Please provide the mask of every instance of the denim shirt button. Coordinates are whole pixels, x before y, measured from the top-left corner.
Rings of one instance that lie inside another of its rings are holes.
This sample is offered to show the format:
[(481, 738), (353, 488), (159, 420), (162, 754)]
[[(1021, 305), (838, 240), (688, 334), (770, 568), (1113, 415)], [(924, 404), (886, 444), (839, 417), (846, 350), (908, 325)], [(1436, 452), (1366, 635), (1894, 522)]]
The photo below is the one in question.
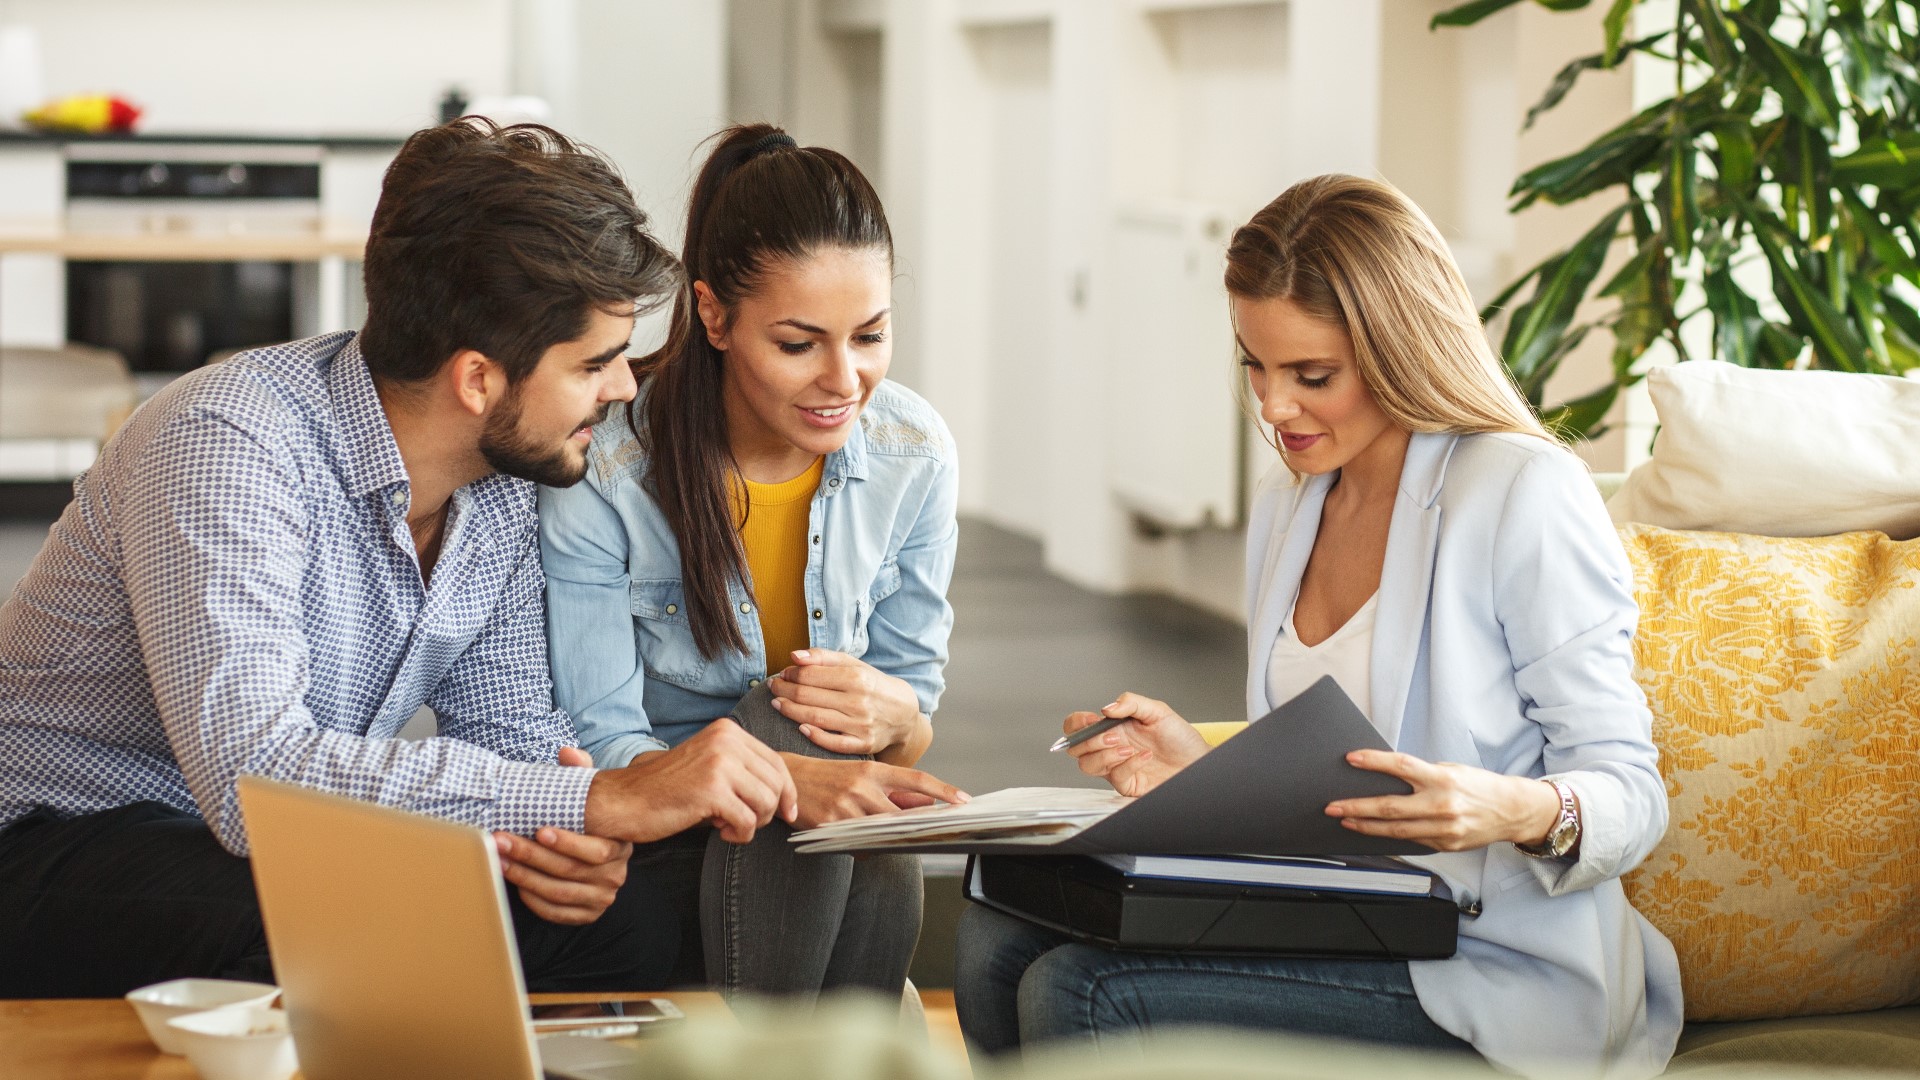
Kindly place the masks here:
[(829, 479), (828, 483), (830, 488), (838, 488), (842, 482), (838, 477)]
[(743, 601), (739, 606), (739, 609), (742, 614), (750, 614), (752, 611), (752, 604)]
[(811, 612), (813, 619), (818, 620), (822, 620), (824, 617), (824, 612), (820, 609), (816, 608)]
[(673, 604), (669, 604), (664, 608), (667, 615), (672, 615), (677, 613), (677, 605)]
[(757, 688), (760, 684), (761, 680), (757, 678), (749, 679), (748, 688)]
[(821, 541), (821, 536), (818, 534), (814, 534), (811, 539), (812, 544), (815, 546), (819, 545)]

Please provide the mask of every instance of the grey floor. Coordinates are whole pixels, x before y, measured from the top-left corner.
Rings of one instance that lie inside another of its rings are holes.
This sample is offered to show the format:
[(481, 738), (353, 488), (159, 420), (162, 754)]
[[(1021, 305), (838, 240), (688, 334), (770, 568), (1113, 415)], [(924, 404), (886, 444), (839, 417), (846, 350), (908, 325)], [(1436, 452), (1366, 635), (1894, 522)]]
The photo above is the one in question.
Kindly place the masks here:
[[(1098, 708), (1125, 689), (1168, 700), (1191, 720), (1242, 719), (1245, 635), (1236, 624), (1166, 598), (1106, 596), (1078, 588), (1043, 570), (1038, 544), (988, 524), (965, 520), (951, 599), (956, 615), (945, 694), (936, 717), (936, 740), (921, 766), (974, 794), (1011, 786), (1095, 783), (1077, 772), (1065, 755), (1045, 752), (1068, 711)], [(44, 540), (51, 519), (14, 517), (0, 520), (0, 594), (10, 593)]]

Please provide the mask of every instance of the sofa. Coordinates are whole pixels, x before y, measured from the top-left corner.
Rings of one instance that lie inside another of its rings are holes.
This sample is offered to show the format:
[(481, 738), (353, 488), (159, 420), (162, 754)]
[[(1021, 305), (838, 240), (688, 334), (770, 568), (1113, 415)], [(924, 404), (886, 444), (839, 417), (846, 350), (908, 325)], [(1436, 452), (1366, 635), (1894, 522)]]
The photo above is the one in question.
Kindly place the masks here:
[[(1872, 793), (1897, 815), (1880, 833), (1906, 848), (1904, 867), (1869, 858), (1851, 869), (1816, 864), (1802, 869), (1819, 884), (1756, 873), (1702, 822), (1716, 817), (1738, 829), (1743, 802), (1773, 801), (1780, 820), (1803, 822), (1799, 843), (1817, 848), (1839, 830), (1837, 821), (1824, 828), (1792, 800), (1805, 798), (1807, 784), (1755, 766), (1772, 748), (1768, 727), (1788, 726), (1826, 740), (1810, 764), (1848, 772), (1848, 764), (1831, 746), (1854, 736), (1860, 710), (1880, 708), (1855, 682), (1853, 702), (1806, 678), (1798, 697), (1819, 697), (1824, 710), (1779, 709), (1771, 725), (1727, 723), (1727, 712), (1701, 711), (1713, 719), (1705, 725), (1682, 722), (1676, 684), (1711, 685), (1697, 668), (1712, 646), (1753, 652), (1787, 680), (1794, 678), (1740, 635), (1750, 631), (1724, 595), (1684, 595), (1675, 583), (1649, 580), (1647, 548), (1666, 544), (1659, 569), (1703, 562), (1703, 555), (1763, 551), (1781, 544), (1776, 538), (1623, 524), (1643, 613), (1636, 653), (1655, 718), (1655, 735), (1673, 800), (1667, 839), (1625, 883), (1637, 907), (1658, 925), (1680, 951), (1689, 1018), (1668, 1074), (1712, 1070), (1739, 1074), (1759, 1067), (1920, 1073), (1920, 1005), (1881, 1003), (1915, 1001), (1920, 983), (1920, 905), (1914, 900), (1912, 858), (1920, 855), (1920, 723), (1905, 715), (1906, 741), (1889, 752), (1868, 736), (1853, 742), (1866, 755), (1913, 749), (1912, 761)], [(1862, 598), (1838, 573), (1851, 563), (1830, 549), (1868, 549), (1851, 564), (1885, 563), (1890, 550), (1908, 560), (1908, 581), (1920, 580), (1920, 540), (1897, 544), (1878, 534), (1856, 533), (1786, 545), (1832, 569), (1843, 598)], [(1793, 939), (1841, 900), (1892, 900), (1873, 925), (1813, 927), (1811, 946)], [(1847, 960), (1887, 942), (1896, 950), (1850, 986)], [(1773, 596), (1748, 621), (1806, 618), (1785, 597)], [(1920, 596), (1879, 612), (1920, 632)], [(1787, 696), (1764, 684), (1744, 696), (1749, 711), (1764, 712)], [(1688, 790), (1697, 775), (1732, 769), (1705, 793)], [(1749, 559), (1735, 585), (1763, 593)], [(1625, 477), (1597, 476), (1603, 494), (1615, 494)], [(1717, 729), (1716, 745), (1704, 748), (1695, 728)], [(1833, 658), (1814, 651), (1831, 684)], [(1920, 658), (1908, 656), (1902, 668), (1920, 673)], [(1676, 654), (1695, 652), (1695, 664), (1675, 662)], [(1802, 979), (1782, 975), (1812, 966)], [(1904, 876), (1904, 885), (1884, 880), (1891, 873)]]

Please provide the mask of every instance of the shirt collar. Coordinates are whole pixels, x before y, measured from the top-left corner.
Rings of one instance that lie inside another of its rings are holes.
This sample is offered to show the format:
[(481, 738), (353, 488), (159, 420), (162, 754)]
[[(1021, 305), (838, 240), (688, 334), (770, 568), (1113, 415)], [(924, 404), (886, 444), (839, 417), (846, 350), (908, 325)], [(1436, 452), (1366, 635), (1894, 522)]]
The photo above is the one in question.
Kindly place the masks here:
[(368, 370), (356, 336), (334, 355), (327, 377), (328, 390), (342, 438), (341, 447), (349, 496), (357, 497), (407, 482), (408, 476), (390, 426)]
[(846, 442), (841, 448), (828, 456), (823, 479), (829, 482), (829, 491), (840, 486), (833, 481), (844, 479), (866, 479), (868, 475), (867, 452), (867, 412), (863, 409)]

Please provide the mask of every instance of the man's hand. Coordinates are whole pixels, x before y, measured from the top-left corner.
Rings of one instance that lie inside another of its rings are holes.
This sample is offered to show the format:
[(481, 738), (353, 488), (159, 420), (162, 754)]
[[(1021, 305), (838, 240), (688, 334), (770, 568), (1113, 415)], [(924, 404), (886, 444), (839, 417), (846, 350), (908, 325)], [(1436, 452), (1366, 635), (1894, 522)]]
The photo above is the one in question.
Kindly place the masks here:
[[(549, 827), (537, 830), (531, 839), (504, 832), (494, 832), (505, 879), (516, 887), (521, 898), (535, 914), (548, 921), (565, 925), (583, 925), (596, 921), (613, 902), (626, 876), (628, 859), (632, 851), (632, 844)], [(591, 758), (584, 751), (572, 747), (560, 749), (557, 762), (564, 767), (591, 767)]]
[(773, 709), (800, 726), (800, 733), (825, 750), (847, 755), (877, 755), (910, 741), (925, 722), (912, 686), (846, 653), (816, 648), (793, 652), (794, 663), (768, 680)]
[(712, 821), (725, 841), (743, 843), (777, 814), (789, 823), (796, 818), (798, 799), (793, 780), (780, 756), (724, 716), (673, 750), (637, 755), (627, 767), (598, 771), (588, 792), (585, 829), (592, 834), (641, 844), (666, 837), (704, 821)]
[(535, 914), (548, 921), (564, 925), (584, 925), (597, 920), (612, 903), (625, 880), (632, 844), (545, 826), (530, 839), (503, 832), (494, 833), (506, 881), (516, 886), (520, 897)]
[(1067, 749), (1082, 772), (1107, 779), (1119, 794), (1132, 797), (1142, 796), (1211, 749), (1197, 731), (1164, 702), (1127, 692), (1098, 712), (1075, 712), (1063, 721), (1063, 732), (1070, 734), (1105, 718), (1126, 717), (1132, 721)]
[(782, 753), (799, 791), (799, 813), (793, 824), (799, 828), (809, 828), (830, 822), (900, 809), (929, 805), (936, 801), (964, 803), (970, 800), (967, 794), (925, 772), (872, 761), (818, 759), (796, 754)]

